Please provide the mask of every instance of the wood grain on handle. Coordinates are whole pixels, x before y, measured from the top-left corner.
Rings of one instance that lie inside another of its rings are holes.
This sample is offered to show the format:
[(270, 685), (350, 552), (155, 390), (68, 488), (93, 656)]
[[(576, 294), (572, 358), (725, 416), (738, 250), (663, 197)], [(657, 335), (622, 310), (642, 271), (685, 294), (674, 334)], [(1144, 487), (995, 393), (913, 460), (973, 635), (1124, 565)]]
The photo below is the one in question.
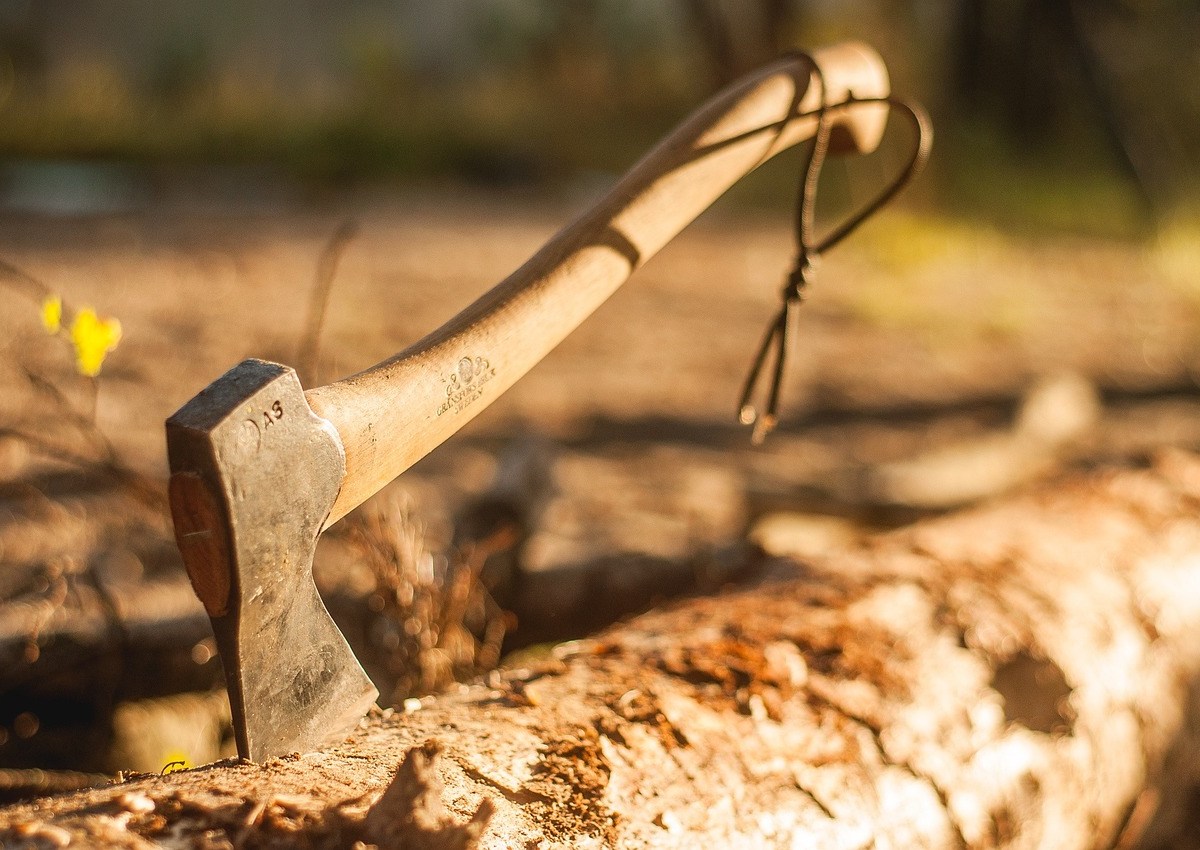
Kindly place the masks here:
[[(347, 514), (472, 419), (538, 362), (614, 292), (639, 267), (738, 180), (773, 155), (814, 135), (816, 119), (788, 117), (817, 108), (821, 92), (806, 60), (798, 57), (781, 60), (734, 84), (710, 100), (633, 167), (598, 205), (560, 232), (519, 269), (439, 329), (398, 354), (354, 376), (305, 393), (314, 411), (337, 427), (346, 451), (346, 475), (326, 526)], [(887, 71), (878, 55), (864, 44), (846, 43), (814, 52), (827, 89), (834, 124), (833, 149), (873, 151), (886, 124), (887, 107), (879, 104), (843, 104), (850, 92), (859, 99), (888, 95)]]

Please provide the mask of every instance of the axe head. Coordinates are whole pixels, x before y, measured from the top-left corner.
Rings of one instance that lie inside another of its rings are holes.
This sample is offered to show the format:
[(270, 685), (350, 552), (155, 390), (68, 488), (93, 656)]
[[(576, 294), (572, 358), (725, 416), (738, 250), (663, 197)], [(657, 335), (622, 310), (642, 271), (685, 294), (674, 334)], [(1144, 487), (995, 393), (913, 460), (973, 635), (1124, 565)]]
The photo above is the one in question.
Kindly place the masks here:
[(294, 369), (260, 360), (247, 360), (223, 375), (166, 421), (171, 477), (169, 495), (176, 537), (193, 587), (209, 614), (225, 672), (239, 756), (255, 761), (311, 750), (347, 735), (378, 695), (321, 601), (311, 575), (315, 546), (345, 474), (345, 454), (334, 426), (311, 411)]

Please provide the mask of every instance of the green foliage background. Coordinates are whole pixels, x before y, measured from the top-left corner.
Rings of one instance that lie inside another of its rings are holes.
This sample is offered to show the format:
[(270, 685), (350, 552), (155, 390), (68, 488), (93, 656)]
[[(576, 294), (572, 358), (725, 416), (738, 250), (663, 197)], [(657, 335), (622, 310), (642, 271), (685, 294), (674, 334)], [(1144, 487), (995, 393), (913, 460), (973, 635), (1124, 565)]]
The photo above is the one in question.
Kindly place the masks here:
[[(1182, 0), (931, 0), (921, 3), (869, 0), (833, 4), (807, 0), (450, 0), (428, 5), (396, 0), (259, 0), (255, 2), (166, 0), (0, 2), (0, 154), (8, 164), (51, 160), (131, 163), (151, 173), (214, 165), (247, 167), (336, 188), (364, 180), (555, 186), (624, 168), (692, 106), (726, 80), (788, 47), (864, 38), (885, 53), (897, 91), (924, 101), (933, 112), (939, 139), (932, 172), (918, 198), (923, 203), (1015, 224), (1112, 233), (1130, 232), (1183, 206), (1198, 183), (1195, 165), (1200, 152), (1200, 88), (1190, 83), (1200, 71), (1200, 8)], [(791, 198), (790, 180), (775, 172), (738, 191), (741, 202), (778, 204)]]

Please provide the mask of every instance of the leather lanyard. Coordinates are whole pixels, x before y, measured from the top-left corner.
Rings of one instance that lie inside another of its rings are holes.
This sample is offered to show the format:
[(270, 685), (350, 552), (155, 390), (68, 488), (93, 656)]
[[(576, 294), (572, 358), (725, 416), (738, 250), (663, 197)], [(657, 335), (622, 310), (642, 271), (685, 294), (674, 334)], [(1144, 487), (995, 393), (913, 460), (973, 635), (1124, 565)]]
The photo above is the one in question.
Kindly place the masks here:
[[(932, 128), (928, 115), (920, 105), (891, 97), (857, 99), (850, 93), (844, 105), (881, 103), (908, 119), (915, 130), (913, 149), (904, 167), (882, 191), (845, 221), (818, 240), (813, 235), (816, 196), (822, 167), (827, 157), (831, 133), (830, 106), (827, 102), (825, 81), (816, 63), (806, 54), (801, 54), (810, 64), (820, 90), (820, 104), (816, 110), (797, 114), (792, 118), (817, 117), (817, 129), (801, 174), (795, 218), (796, 259), (781, 291), (782, 308), (769, 326), (751, 366), (740, 400), (738, 418), (742, 424), (753, 425), (752, 442), (758, 446), (777, 423), (780, 391), (797, 322), (798, 308), (822, 254), (840, 242), (898, 194), (920, 171), (928, 160), (932, 143)], [(773, 357), (771, 379), (767, 392), (765, 409), (760, 412), (751, 399), (769, 355)]]

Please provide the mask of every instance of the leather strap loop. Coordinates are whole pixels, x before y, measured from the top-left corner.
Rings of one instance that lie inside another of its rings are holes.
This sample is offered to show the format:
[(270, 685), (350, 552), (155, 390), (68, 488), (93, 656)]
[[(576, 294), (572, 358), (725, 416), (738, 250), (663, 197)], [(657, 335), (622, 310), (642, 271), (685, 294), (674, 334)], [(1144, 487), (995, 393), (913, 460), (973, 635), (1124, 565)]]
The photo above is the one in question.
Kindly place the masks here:
[[(740, 398), (738, 419), (742, 424), (753, 425), (752, 442), (759, 445), (777, 422), (780, 392), (797, 320), (798, 308), (817, 267), (820, 255), (841, 242), (871, 216), (895, 197), (923, 168), (928, 160), (932, 143), (932, 128), (928, 115), (919, 104), (890, 97), (855, 99), (852, 93), (845, 104), (886, 104), (891, 112), (905, 115), (914, 129), (914, 143), (906, 164), (876, 196), (819, 240), (814, 238), (815, 207), (820, 174), (828, 153), (831, 133), (825, 83), (820, 69), (810, 55), (800, 54), (809, 62), (820, 87), (820, 104), (816, 110), (797, 114), (792, 118), (817, 117), (817, 130), (808, 151), (800, 179), (795, 219), (796, 258), (781, 293), (781, 309), (769, 325), (753, 361)], [(768, 357), (773, 355), (772, 376), (762, 414), (751, 399)]]

